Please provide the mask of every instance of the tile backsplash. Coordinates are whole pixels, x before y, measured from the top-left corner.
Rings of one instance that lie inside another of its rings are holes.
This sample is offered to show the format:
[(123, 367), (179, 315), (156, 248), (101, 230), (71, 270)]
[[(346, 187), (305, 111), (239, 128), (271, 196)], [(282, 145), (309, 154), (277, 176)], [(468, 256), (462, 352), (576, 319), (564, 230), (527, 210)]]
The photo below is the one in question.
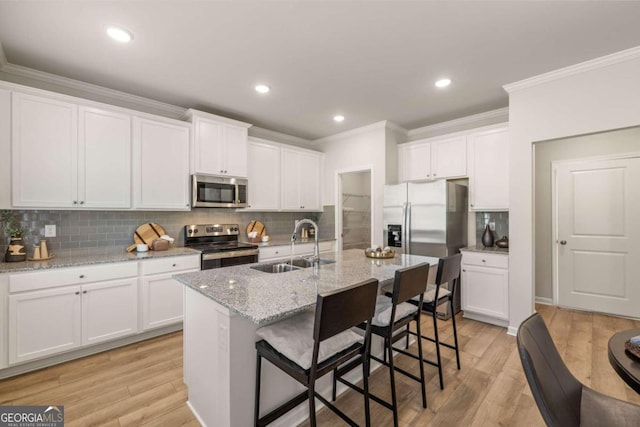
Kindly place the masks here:
[[(195, 209), (189, 212), (105, 211), (12, 210), (27, 231), (23, 237), (28, 253), (32, 253), (33, 245), (44, 239), (44, 225), (55, 224), (57, 236), (46, 238), (48, 247), (53, 253), (81, 254), (85, 253), (108, 252), (120, 250), (133, 243), (133, 233), (139, 225), (150, 222), (156, 223), (162, 226), (168, 235), (176, 239), (175, 246), (184, 246), (183, 225), (205, 223), (237, 223), (243, 231), (251, 220), (259, 220), (265, 224), (268, 234), (273, 238), (289, 238), (293, 230), (295, 220), (310, 218), (319, 224), (319, 238), (333, 238), (335, 234), (334, 206), (325, 206), (322, 213), (256, 212), (239, 212), (223, 209)], [(8, 239), (3, 237), (0, 247), (0, 259), (4, 255)], [(244, 231), (239, 238), (247, 239)]]
[(476, 212), (476, 240), (477, 244), (481, 244), (483, 234), (486, 224), (491, 223), (495, 223), (494, 240), (496, 240), (509, 235), (509, 212)]

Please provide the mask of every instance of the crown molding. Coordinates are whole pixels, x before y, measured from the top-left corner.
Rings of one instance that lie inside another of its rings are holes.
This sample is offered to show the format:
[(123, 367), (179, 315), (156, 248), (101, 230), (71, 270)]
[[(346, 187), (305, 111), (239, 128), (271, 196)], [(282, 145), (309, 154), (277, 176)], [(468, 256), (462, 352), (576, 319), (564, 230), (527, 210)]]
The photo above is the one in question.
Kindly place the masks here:
[(225, 117), (202, 111), (194, 109), (188, 109), (185, 113), (183, 118), (189, 121), (193, 121), (193, 117), (199, 117), (216, 121), (240, 127), (247, 128), (251, 128), (252, 124)]
[(509, 111), (508, 107), (490, 111), (448, 121), (410, 130), (407, 132), (407, 136), (411, 139), (419, 138), (425, 135), (430, 136), (435, 136), (438, 134), (444, 134), (457, 131), (466, 126), (469, 127), (477, 127), (478, 123), (493, 121), (496, 123), (501, 122), (508, 122), (509, 115)]
[(176, 106), (162, 102), (116, 90), (68, 78), (22, 66), (17, 65), (6, 62), (2, 64), (3, 53), (0, 53), (0, 71), (15, 75), (20, 77), (24, 77), (47, 83), (106, 97), (154, 109), (160, 111), (165, 112), (169, 115), (177, 117), (183, 116), (187, 112), (185, 108)]
[(631, 60), (640, 58), (640, 46), (632, 48), (594, 59), (549, 72), (523, 80), (502, 86), (508, 93), (512, 93), (564, 78), (613, 65)]
[(249, 127), (249, 136), (275, 142), (277, 142), (289, 145), (304, 146), (309, 147), (313, 142), (310, 140), (287, 134), (271, 130), (255, 126)]
[(321, 144), (340, 140), (371, 132), (377, 130), (383, 130), (389, 128), (395, 130), (399, 130), (405, 132), (407, 131), (393, 123), (389, 121), (385, 120), (361, 127), (325, 137), (319, 139), (313, 140), (313, 144)]

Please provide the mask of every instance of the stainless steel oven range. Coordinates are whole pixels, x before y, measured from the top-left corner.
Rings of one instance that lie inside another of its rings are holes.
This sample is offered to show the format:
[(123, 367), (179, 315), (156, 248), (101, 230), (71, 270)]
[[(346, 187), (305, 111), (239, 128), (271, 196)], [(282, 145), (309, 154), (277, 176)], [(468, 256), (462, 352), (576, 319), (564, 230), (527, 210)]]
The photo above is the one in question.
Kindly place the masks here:
[(240, 233), (239, 224), (198, 224), (184, 226), (185, 234), (185, 246), (201, 251), (201, 270), (211, 269), (258, 262), (258, 246), (253, 244), (239, 242), (238, 237)]

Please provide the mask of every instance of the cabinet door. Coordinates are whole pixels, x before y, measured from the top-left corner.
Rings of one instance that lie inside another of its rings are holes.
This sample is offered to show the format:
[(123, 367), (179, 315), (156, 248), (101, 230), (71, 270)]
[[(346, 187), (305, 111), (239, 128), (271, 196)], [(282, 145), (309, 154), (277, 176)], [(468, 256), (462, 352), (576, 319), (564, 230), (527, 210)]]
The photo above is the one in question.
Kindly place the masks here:
[(429, 143), (421, 143), (423, 144), (412, 145), (407, 147), (403, 147), (403, 151), (401, 173), (404, 181), (426, 180), (431, 178), (431, 148)]
[(12, 203), (14, 207), (72, 207), (78, 204), (77, 191), (78, 153), (77, 134), (78, 112), (77, 105), (43, 97), (17, 93), (13, 93), (12, 106)]
[(300, 210), (301, 208), (299, 189), (300, 189), (300, 170), (299, 166), (300, 158), (299, 152), (284, 148), (281, 151), (281, 208), (284, 210)]
[(508, 129), (498, 129), (470, 135), (468, 141), (470, 170), (469, 189), (469, 201), (471, 210), (485, 211), (500, 210), (509, 210), (509, 175), (508, 171), (509, 153), (509, 138)]
[(320, 186), (321, 181), (320, 177), (321, 171), (321, 156), (305, 152), (301, 152), (299, 157), (300, 177), (299, 181), (300, 187), (299, 192), (301, 209), (309, 211), (319, 211), (322, 209), (321, 204)]
[(461, 288), (462, 304), (463, 310), (488, 316), (499, 319), (505, 320), (509, 320), (508, 303), (508, 270), (504, 269), (478, 267), (463, 265), (462, 272)]
[(79, 206), (89, 208), (130, 208), (131, 201), (131, 116), (94, 108), (79, 107), (79, 169), (78, 190)]
[(147, 209), (189, 210), (189, 127), (176, 124), (138, 118), (134, 118), (134, 176), (135, 208)]
[(431, 142), (431, 149), (432, 163), (431, 178), (435, 179), (467, 176), (467, 148), (466, 137), (459, 137), (445, 140)]
[(73, 349), (81, 345), (81, 299), (79, 286), (72, 286), (59, 289), (51, 289), (24, 293), (9, 296), (9, 363), (17, 363)]
[(249, 183), (248, 206), (250, 209), (263, 210), (276, 210), (280, 208), (280, 176), (278, 172), (280, 171), (280, 147), (253, 141), (249, 141), (248, 146), (248, 177)]
[(195, 118), (194, 121), (194, 172), (197, 173), (220, 175), (224, 173), (223, 153), (224, 125), (201, 118)]
[(223, 158), (225, 162), (224, 170), (227, 175), (238, 177), (247, 177), (248, 171), (247, 147), (248, 141), (248, 132), (246, 128), (244, 128), (233, 126), (224, 126), (224, 151)]
[(137, 276), (129, 279), (82, 285), (82, 341), (84, 345), (93, 344), (133, 334), (138, 332), (138, 295)]
[(181, 322), (183, 319), (183, 303), (184, 285), (171, 278), (172, 274), (165, 274), (142, 278), (142, 297), (143, 322), (142, 329), (146, 330), (164, 326)]
[(0, 209), (11, 209), (11, 91), (0, 88)]

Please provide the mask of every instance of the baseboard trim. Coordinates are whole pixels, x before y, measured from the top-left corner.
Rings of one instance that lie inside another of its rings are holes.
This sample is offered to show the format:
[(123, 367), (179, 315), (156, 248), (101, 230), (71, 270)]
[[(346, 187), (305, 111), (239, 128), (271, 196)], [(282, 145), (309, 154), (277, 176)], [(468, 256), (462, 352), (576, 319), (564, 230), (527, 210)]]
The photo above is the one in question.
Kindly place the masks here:
[(535, 303), (537, 304), (548, 305), (554, 305), (553, 301), (551, 298), (541, 297), (537, 297), (536, 295), (535, 299)]

